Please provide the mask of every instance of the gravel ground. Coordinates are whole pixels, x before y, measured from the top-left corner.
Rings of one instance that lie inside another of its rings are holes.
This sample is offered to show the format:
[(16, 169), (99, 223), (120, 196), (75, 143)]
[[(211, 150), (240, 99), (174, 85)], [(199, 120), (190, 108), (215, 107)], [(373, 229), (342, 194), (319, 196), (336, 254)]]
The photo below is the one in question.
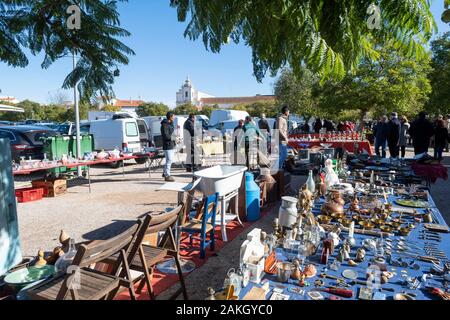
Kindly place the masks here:
[[(18, 205), (19, 226), (22, 244), (22, 251), (24, 256), (35, 255), (40, 248), (50, 249), (58, 245), (58, 238), (61, 228), (78, 241), (98, 239), (105, 239), (117, 234), (126, 229), (135, 219), (148, 212), (162, 210), (176, 203), (177, 195), (171, 192), (156, 192), (155, 190), (164, 183), (161, 174), (161, 168), (153, 172), (151, 179), (143, 166), (129, 163), (126, 167), (126, 176), (122, 176), (121, 170), (115, 170), (105, 167), (91, 168), (92, 184), (92, 191), (90, 195), (87, 183), (70, 182), (70, 187), (66, 195), (56, 198), (50, 198), (37, 202)], [(220, 287), (229, 268), (238, 266), (239, 249), (246, 236), (245, 232), (229, 243), (220, 251), (216, 257), (212, 257), (201, 267), (186, 277), (187, 287), (191, 299), (205, 299), (207, 287)], [(436, 204), (450, 225), (450, 208), (448, 200), (449, 181), (438, 180), (436, 184), (432, 186), (431, 192)], [(278, 210), (278, 206), (274, 206), (273, 211), (251, 227), (271, 231), (272, 222)], [(173, 173), (177, 181), (190, 181), (190, 176), (180, 169), (175, 169)], [(305, 182), (306, 177), (298, 176), (293, 176), (292, 182), (294, 189)], [(178, 286), (174, 286), (159, 296), (158, 299), (167, 298)], [(443, 165), (450, 166), (450, 154), (447, 154)], [(29, 181), (30, 177), (18, 179), (17, 185)], [(410, 149), (407, 156), (411, 155)]]
[[(143, 165), (127, 164), (125, 177), (123, 177), (121, 169), (116, 170), (106, 167), (91, 168), (92, 186), (92, 193), (89, 193), (87, 181), (70, 181), (67, 194), (54, 198), (45, 198), (41, 201), (22, 204), (18, 204), (18, 214), (23, 256), (36, 255), (39, 248), (51, 249), (58, 245), (59, 231), (64, 230), (77, 241), (99, 239), (106, 239), (119, 233), (129, 227), (130, 223), (147, 212), (162, 210), (176, 203), (177, 199), (177, 193), (154, 191), (164, 184), (161, 169), (154, 172), (151, 179)], [(180, 170), (174, 170), (177, 181), (191, 181), (187, 174)]]

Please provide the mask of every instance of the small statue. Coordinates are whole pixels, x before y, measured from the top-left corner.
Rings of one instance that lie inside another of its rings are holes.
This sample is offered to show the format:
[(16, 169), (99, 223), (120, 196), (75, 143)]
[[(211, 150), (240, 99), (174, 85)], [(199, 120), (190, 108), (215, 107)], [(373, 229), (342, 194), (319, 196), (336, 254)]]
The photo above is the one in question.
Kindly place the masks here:
[(352, 212), (359, 213), (360, 211), (359, 201), (357, 197), (355, 197), (352, 202), (349, 208), (349, 211)]
[(213, 288), (209, 287), (208, 286), (207, 292), (208, 290), (208, 298), (207, 296), (206, 300), (216, 300), (215, 295), (215, 290)]
[(310, 211), (312, 208), (314, 204), (313, 198), (313, 194), (308, 189), (306, 183), (301, 189), (299, 193), (299, 200), (298, 204), (299, 206), (299, 210), (304, 211)]
[(348, 239), (345, 239), (343, 245), (343, 246), (348, 253), (352, 252), (351, 251), (351, 245)]
[(300, 269), (300, 262), (296, 258), (293, 262), (294, 266), (293, 271), (291, 275), (291, 278), (295, 280), (300, 280), (302, 275), (302, 273)]
[(337, 258), (338, 261), (341, 262), (351, 259), (350, 258), (349, 252), (345, 249), (345, 246), (342, 246), (342, 247), (339, 251)]
[(273, 222), (274, 234), (278, 240), (279, 239), (281, 238), (281, 232), (279, 224), (279, 219), (277, 218), (275, 218)]
[(48, 263), (47, 262), (44, 258), (44, 252), (41, 248), (38, 252), (38, 256), (37, 261), (35, 264), (35, 266), (40, 267), (40, 266), (44, 266)]
[(359, 248), (357, 251), (356, 257), (356, 261), (359, 262), (363, 262), (365, 260), (366, 252), (364, 248)]

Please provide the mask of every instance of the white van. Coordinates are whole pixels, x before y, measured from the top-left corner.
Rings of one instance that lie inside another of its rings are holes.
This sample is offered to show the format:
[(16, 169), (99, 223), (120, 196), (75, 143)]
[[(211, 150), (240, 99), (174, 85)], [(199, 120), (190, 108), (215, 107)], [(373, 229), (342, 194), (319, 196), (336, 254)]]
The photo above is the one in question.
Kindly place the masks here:
[[(143, 152), (145, 148), (149, 146), (149, 140), (148, 129), (145, 121), (141, 119), (115, 117), (111, 119), (91, 121), (80, 126), (80, 132), (91, 134), (94, 139), (94, 149), (97, 151), (104, 150), (109, 151), (117, 148), (121, 150), (127, 150), (132, 153), (139, 153)], [(144, 163), (146, 159), (136, 159), (136, 163)]]
[(225, 121), (235, 120), (236, 121), (241, 120), (245, 120), (246, 117), (249, 116), (249, 113), (245, 111), (231, 110), (213, 110), (210, 118), (209, 125), (210, 127), (214, 127), (216, 125)]
[[(162, 148), (161, 122), (167, 117), (163, 116), (150, 116), (148, 117), (144, 117), (142, 118), (146, 123), (149, 130), (149, 135), (151, 140), (154, 144), (156, 148)], [(178, 144), (183, 144), (183, 131), (184, 125), (188, 118), (188, 116), (182, 116), (176, 115), (174, 121), (175, 134)]]

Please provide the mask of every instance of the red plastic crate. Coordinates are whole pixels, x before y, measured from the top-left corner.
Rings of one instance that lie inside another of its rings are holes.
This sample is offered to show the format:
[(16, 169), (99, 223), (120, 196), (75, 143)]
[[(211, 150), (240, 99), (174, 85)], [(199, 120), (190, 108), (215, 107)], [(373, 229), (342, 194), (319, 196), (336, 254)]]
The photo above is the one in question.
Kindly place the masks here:
[(44, 192), (44, 188), (26, 188), (22, 189), (19, 189), (15, 191), (16, 196), (19, 203), (25, 203), (29, 202), (42, 200)]

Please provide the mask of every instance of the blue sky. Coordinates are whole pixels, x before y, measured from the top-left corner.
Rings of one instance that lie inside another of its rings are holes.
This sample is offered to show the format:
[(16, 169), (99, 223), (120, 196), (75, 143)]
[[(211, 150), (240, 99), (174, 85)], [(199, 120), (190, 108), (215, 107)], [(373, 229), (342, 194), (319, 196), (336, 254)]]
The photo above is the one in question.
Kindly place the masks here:
[[(182, 37), (186, 25), (177, 21), (175, 9), (170, 8), (167, 0), (131, 0), (120, 6), (122, 26), (131, 32), (132, 36), (123, 41), (137, 53), (131, 59), (130, 64), (121, 68), (121, 75), (116, 81), (114, 88), (117, 97), (123, 99), (142, 99), (148, 101), (163, 102), (172, 106), (175, 102), (175, 94), (188, 74), (198, 90), (217, 96), (241, 96), (273, 93), (273, 78), (267, 77), (262, 83), (258, 83), (252, 73), (251, 50), (242, 44), (238, 45), (231, 44), (223, 48), (220, 54), (214, 54), (206, 51), (201, 41), (193, 42)], [(0, 63), (0, 95), (15, 95), (19, 100), (28, 99), (48, 104), (51, 95), (57, 93), (65, 77), (71, 69), (71, 59), (63, 59), (45, 71), (39, 67), (43, 57), (31, 57), (29, 66), (23, 69), (10, 67)], [(449, 31), (450, 27), (440, 21), (440, 17), (443, 10), (443, 0), (434, 0), (432, 9), (439, 27), (439, 32)], [(69, 91), (68, 97), (72, 97)]]

